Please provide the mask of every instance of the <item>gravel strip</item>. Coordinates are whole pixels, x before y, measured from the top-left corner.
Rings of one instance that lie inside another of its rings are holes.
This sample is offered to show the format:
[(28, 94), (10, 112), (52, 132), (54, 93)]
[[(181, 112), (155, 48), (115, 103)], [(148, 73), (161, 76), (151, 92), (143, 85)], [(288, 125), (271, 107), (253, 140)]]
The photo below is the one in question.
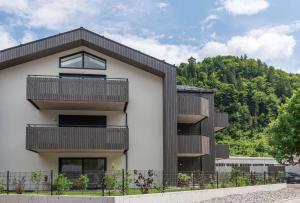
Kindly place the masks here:
[(300, 196), (299, 191), (298, 189), (298, 191), (292, 188), (286, 188), (281, 190), (273, 191), (256, 192), (252, 193), (242, 194), (231, 195), (219, 198), (214, 198), (210, 200), (201, 201), (200, 203), (269, 203), (277, 201), (292, 198), (296, 198), (294, 197)]

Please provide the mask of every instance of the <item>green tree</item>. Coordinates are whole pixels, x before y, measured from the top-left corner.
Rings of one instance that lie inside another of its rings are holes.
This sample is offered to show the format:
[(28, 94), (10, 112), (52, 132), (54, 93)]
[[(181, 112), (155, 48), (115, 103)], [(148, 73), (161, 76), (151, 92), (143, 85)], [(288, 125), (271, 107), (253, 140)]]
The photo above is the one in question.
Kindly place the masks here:
[(280, 163), (293, 163), (293, 156), (300, 156), (300, 147), (299, 149), (300, 143), (300, 90), (298, 90), (290, 100), (288, 103), (283, 105), (280, 110), (278, 118), (273, 122), (270, 125), (267, 131), (270, 136), (270, 144), (272, 148), (270, 152)]

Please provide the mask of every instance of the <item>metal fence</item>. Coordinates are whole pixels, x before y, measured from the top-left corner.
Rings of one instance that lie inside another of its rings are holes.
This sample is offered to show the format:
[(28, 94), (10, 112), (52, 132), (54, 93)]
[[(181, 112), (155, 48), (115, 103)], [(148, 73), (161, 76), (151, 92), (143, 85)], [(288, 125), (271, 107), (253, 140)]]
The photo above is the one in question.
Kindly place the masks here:
[[(80, 180), (81, 173), (75, 172), (69, 172), (62, 175), (70, 181), (69, 187), (62, 193), (73, 195), (80, 194), (103, 195), (101, 196), (116, 195), (124, 195), (167, 192), (178, 191), (196, 190), (231, 187), (281, 183), (285, 182), (285, 173), (280, 171), (275, 173), (251, 173), (235, 171), (229, 172), (210, 172), (191, 171), (179, 173), (165, 173), (164, 171), (144, 170), (132, 170), (128, 171), (122, 170), (112, 170), (110, 171), (90, 171), (84, 174), (89, 179), (86, 190), (83, 190)], [(23, 193), (30, 193), (49, 194), (53, 195), (58, 194), (61, 187), (59, 180), (59, 175), (58, 171), (15, 172), (9, 171), (5, 172), (0, 172), (0, 193), (2, 186), (2, 191), (8, 194)]]

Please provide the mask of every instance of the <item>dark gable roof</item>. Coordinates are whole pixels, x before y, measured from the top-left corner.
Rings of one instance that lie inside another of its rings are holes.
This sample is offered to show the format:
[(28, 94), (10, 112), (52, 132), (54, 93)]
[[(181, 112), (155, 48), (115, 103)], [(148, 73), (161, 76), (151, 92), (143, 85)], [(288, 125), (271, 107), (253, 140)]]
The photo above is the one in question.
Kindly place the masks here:
[(172, 68), (176, 69), (175, 66), (131, 48), (100, 35), (83, 28), (77, 29), (55, 35), (28, 43), (0, 51), (0, 69), (8, 68), (8, 67), (27, 62), (39, 58), (80, 46), (85, 46), (122, 61), (138, 67), (144, 70), (160, 76), (164, 75), (167, 69)]

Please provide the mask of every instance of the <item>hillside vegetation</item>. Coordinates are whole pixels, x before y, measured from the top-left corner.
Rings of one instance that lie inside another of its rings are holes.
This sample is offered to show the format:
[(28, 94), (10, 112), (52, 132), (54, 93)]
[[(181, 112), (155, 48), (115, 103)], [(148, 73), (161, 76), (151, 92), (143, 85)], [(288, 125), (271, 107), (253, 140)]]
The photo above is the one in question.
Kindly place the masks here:
[(186, 85), (191, 85), (205, 88), (216, 89), (215, 100), (215, 105), (218, 111), (229, 113), (230, 127), (217, 135), (217, 143), (230, 143), (230, 155), (263, 156), (268, 155), (269, 147), (267, 140), (267, 135), (263, 132), (270, 122), (276, 118), (280, 105), (286, 102), (292, 96), (294, 91), (300, 87), (300, 76), (296, 74), (287, 73), (266, 64), (259, 60), (253, 59), (249, 59), (245, 56), (240, 57), (228, 56), (207, 57), (201, 62), (182, 63), (179, 68), (177, 79), (177, 84)]

